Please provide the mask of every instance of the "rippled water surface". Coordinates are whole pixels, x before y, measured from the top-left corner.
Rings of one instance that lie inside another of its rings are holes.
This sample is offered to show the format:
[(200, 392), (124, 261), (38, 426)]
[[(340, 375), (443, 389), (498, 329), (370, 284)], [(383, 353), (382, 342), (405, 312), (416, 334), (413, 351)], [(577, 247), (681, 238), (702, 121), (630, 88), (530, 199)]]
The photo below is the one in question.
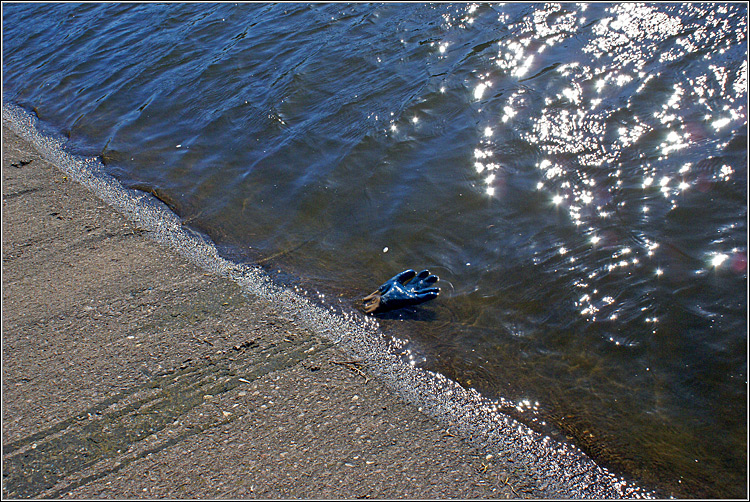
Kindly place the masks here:
[(347, 309), (389, 277), (406, 268), (427, 268), (441, 276), (441, 297), (417, 309), (382, 317), (382, 328), (407, 342), (404, 356), (419, 365), (443, 373), (504, 403), (506, 412), (555, 437), (576, 443), (603, 465), (679, 496), (746, 497), (747, 471), (747, 8), (745, 4), (308, 4), (92, 4), (3, 4), (3, 99), (32, 111), (68, 140), (71, 152), (101, 157), (108, 171), (129, 186), (154, 192), (192, 226), (209, 234), (232, 259), (260, 264), (284, 282), (316, 293), (321, 301)]

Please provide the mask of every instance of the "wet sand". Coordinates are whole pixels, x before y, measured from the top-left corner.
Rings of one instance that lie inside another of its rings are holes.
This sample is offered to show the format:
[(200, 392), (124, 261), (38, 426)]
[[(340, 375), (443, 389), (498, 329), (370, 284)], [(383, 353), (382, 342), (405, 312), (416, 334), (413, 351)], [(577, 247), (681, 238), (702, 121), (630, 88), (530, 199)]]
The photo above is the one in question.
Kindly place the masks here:
[(3, 498), (492, 498), (637, 496), (635, 492), (585, 459), (563, 453), (559, 464), (553, 447), (534, 455), (536, 438), (517, 451), (505, 428), (496, 427), (509, 444), (503, 446), (462, 419), (445, 419), (452, 402), (409, 397), (393, 382), (402, 379), (354, 344), (331, 337), (296, 315), (293, 296), (280, 301), (184, 257), (141, 225), (121, 213), (45, 159), (46, 155), (3, 124), (3, 277)]

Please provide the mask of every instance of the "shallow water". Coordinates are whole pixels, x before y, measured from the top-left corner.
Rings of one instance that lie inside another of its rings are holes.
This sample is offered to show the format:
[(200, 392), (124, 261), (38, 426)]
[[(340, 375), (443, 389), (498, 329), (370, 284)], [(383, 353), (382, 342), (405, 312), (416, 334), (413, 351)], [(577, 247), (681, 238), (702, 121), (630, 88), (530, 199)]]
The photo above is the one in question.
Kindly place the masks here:
[(280, 280), (315, 291), (320, 301), (347, 309), (389, 277), (406, 268), (427, 268), (441, 276), (442, 297), (417, 309), (382, 317), (381, 326), (408, 342), (404, 357), (513, 404), (504, 411), (557, 438), (569, 438), (604, 465), (681, 496), (745, 497), (747, 451), (747, 10), (744, 4), (612, 4), (404, 5), (130, 4), (3, 5), (3, 98), (33, 111), (68, 138), (71, 152), (101, 156), (109, 172), (130, 186), (154, 192), (192, 226), (206, 232), (235, 260), (262, 264)]

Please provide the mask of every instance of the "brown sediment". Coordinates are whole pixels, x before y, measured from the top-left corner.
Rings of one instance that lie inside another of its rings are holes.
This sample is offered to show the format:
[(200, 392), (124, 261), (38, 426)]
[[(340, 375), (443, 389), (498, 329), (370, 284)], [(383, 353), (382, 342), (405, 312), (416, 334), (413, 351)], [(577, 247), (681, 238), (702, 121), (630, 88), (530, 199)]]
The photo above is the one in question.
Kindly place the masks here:
[(176, 201), (162, 190), (152, 187), (137, 184), (131, 188), (138, 190), (148, 193), (156, 198), (163, 203), (173, 211), (177, 209), (177, 201)]

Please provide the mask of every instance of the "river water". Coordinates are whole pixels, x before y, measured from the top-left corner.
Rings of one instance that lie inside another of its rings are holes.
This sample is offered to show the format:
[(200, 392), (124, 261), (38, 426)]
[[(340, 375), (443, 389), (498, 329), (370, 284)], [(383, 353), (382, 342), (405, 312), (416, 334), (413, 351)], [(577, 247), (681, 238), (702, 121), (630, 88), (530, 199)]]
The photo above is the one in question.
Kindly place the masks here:
[(153, 192), (192, 227), (209, 235), (228, 258), (261, 265), (277, 279), (339, 309), (356, 310), (358, 299), (401, 270), (428, 268), (440, 276), (441, 297), (420, 307), (380, 317), (382, 329), (405, 342), (404, 358), (509, 404), (503, 411), (558, 439), (574, 443), (606, 467), (677, 496), (747, 497), (747, 8), (745, 4), (168, 4), (3, 4), (3, 100), (32, 111), (79, 156), (99, 156), (109, 172), (130, 187)]

